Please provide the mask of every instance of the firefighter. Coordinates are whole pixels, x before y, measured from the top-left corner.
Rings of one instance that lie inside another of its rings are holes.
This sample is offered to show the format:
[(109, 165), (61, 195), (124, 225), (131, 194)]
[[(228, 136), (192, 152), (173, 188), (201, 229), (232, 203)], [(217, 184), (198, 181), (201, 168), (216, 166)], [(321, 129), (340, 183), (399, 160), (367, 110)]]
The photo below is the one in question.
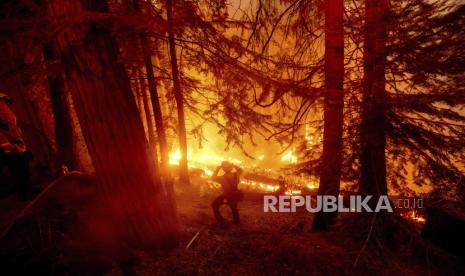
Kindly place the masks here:
[(19, 197), (20, 196), (24, 196), (32, 192), (29, 171), (29, 154), (26, 146), (23, 140), (21, 131), (17, 125), (16, 116), (10, 108), (12, 101), (7, 95), (0, 93), (0, 159), (9, 169), (15, 185), (15, 189)]
[[(212, 207), (214, 215), (217, 221), (220, 225), (224, 225), (224, 220), (220, 213), (219, 209), (221, 205), (226, 204), (231, 208), (233, 220), (233, 224), (240, 224), (240, 219), (237, 204), (241, 200), (243, 196), (242, 192), (238, 188), (238, 186), (242, 172), (241, 168), (229, 162), (225, 161), (220, 166), (216, 168), (212, 176), (212, 180), (221, 184), (222, 194), (215, 198), (212, 203)], [(224, 174), (220, 176), (218, 175), (221, 169)]]

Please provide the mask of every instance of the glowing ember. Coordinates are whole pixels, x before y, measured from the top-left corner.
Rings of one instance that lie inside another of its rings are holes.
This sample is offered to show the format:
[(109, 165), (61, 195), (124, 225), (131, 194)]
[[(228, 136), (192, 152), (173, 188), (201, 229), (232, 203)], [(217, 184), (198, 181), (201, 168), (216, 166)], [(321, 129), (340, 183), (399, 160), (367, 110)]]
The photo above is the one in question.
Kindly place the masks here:
[(306, 185), (307, 188), (311, 190), (313, 189), (317, 189), (319, 187), (317, 185), (310, 183)]
[(248, 190), (259, 190), (267, 192), (275, 192), (277, 189), (278, 191), (279, 186), (275, 185), (272, 185), (264, 183), (254, 181), (250, 180), (241, 180), (241, 185)]
[(322, 139), (320, 138), (322, 137), (316, 136), (317, 131), (311, 127), (310, 128), (307, 124), (305, 127), (305, 135), (304, 137), (307, 142), (307, 144), (311, 146), (321, 143)]
[(300, 190), (296, 190), (290, 189), (286, 191), (285, 194), (288, 195), (298, 195), (302, 194), (302, 191)]
[(305, 138), (307, 141), (308, 142), (312, 144), (314, 143), (315, 139), (313, 135), (306, 135)]
[(401, 216), (407, 219), (417, 223), (425, 223), (426, 219), (423, 215), (419, 214), (414, 210), (407, 213), (402, 213)]
[(293, 150), (289, 150), (286, 154), (282, 156), (281, 160), (287, 162), (292, 163), (296, 163), (297, 161), (297, 156), (294, 155), (292, 151)]

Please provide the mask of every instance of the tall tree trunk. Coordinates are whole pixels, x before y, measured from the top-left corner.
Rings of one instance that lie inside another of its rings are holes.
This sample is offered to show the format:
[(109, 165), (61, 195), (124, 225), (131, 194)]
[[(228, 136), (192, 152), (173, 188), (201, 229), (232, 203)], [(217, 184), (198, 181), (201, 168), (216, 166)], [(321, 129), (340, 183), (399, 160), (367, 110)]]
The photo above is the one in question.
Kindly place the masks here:
[[(324, 110), (324, 126), (323, 149), (320, 178), (319, 195), (327, 195), (338, 196), (340, 189), (341, 168), (342, 160), (342, 142), (343, 120), (343, 105), (344, 51), (343, 15), (344, 11), (343, 0), (327, 0), (325, 7), (325, 87)], [(313, 230), (321, 230), (326, 228), (337, 220), (337, 211), (329, 213), (320, 212), (316, 214), (313, 226)]]
[(144, 62), (146, 70), (148, 83), (149, 87), (148, 87), (153, 110), (158, 140), (160, 147), (161, 159), (162, 167), (165, 168), (167, 167), (169, 161), (168, 156), (168, 146), (165, 131), (162, 112), (158, 94), (157, 85), (155, 80), (153, 68), (153, 64), (151, 58), (150, 48), (150, 44), (148, 40), (145, 35), (141, 34), (140, 36), (144, 57)]
[(142, 98), (141, 91), (140, 93), (142, 82), (138, 80), (137, 80), (133, 83), (135, 84), (135, 88), (133, 92), (133, 94), (136, 100), (136, 104), (139, 110), (141, 118), (142, 121), (143, 119), (143, 107), (144, 109)]
[(160, 148), (161, 162), (161, 171), (165, 181), (165, 187), (169, 199), (175, 207), (174, 196), (173, 180), (169, 170), (168, 144), (167, 142), (164, 125), (162, 112), (158, 94), (157, 85), (154, 74), (152, 61), (151, 59), (150, 44), (147, 38), (143, 33), (140, 36), (143, 53), (143, 57), (146, 70), (149, 89), (152, 106), (153, 110), (158, 140)]
[(158, 161), (157, 142), (155, 136), (153, 121), (151, 113), (150, 103), (148, 99), (147, 90), (147, 86), (144, 79), (140, 79), (140, 97), (142, 98), (142, 102), (144, 109), (145, 119), (147, 126), (148, 141), (149, 147), (149, 151), (152, 157), (154, 169), (156, 174), (160, 173)]
[[(173, 237), (175, 227), (167, 206), (160, 178), (152, 174), (143, 125), (132, 93), (129, 80), (123, 65), (118, 62), (118, 46), (110, 31), (92, 22), (88, 29), (84, 31), (84, 39), (77, 43), (69, 42), (63, 50), (63, 62), (81, 126), (96, 171), (98, 186), (106, 202), (101, 211), (108, 215), (105, 219), (112, 224), (120, 239), (131, 241), (140, 245), (164, 243)], [(104, 1), (82, 1), (82, 5), (88, 10), (103, 12), (109, 12)]]
[(156, 143), (152, 114), (150, 106), (150, 103), (148, 99), (147, 90), (147, 86), (145, 82), (145, 80), (141, 79), (141, 88), (140, 90), (142, 98), (144, 109), (145, 117), (147, 125), (148, 139), (149, 143)]
[(59, 55), (57, 47), (52, 43), (51, 43), (44, 46), (43, 51), (47, 69), (47, 76), (52, 106), (52, 110), (54, 117), (54, 125), (56, 137), (57, 155), (58, 168), (63, 164), (71, 170), (77, 168), (77, 159), (74, 152), (74, 134), (72, 128), (72, 123), (69, 103), (67, 99), (67, 94), (65, 90), (65, 85), (61, 69), (62, 67), (58, 65)]
[(176, 54), (174, 32), (173, 28), (172, 11), (172, 0), (166, 0), (167, 17), (168, 25), (169, 51), (172, 70), (173, 80), (173, 86), (174, 94), (177, 106), (178, 122), (178, 132), (181, 157), (179, 165), (180, 171), (180, 182), (188, 184), (189, 182), (188, 170), (187, 151), (187, 140), (185, 123), (184, 106), (184, 100), (180, 84), (179, 73)]
[(386, 146), (385, 127), (386, 123), (385, 118), (386, 99), (385, 82), (386, 52), (385, 47), (387, 31), (386, 30), (386, 20), (388, 8), (387, 0), (366, 0), (365, 11), (364, 66), (364, 77), (362, 111), (361, 136), (361, 177), (359, 191), (361, 195), (373, 195), (375, 199), (387, 193), (385, 146)]

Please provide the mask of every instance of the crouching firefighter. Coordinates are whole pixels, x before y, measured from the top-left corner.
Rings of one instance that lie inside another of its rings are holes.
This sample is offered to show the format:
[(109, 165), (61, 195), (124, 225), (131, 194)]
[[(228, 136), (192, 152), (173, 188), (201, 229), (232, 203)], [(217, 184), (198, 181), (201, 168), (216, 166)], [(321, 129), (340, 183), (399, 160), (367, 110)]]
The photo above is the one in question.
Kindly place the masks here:
[(23, 140), (21, 131), (17, 125), (17, 121), (15, 115), (8, 105), (12, 105), (12, 100), (7, 95), (0, 93), (0, 163), (6, 165), (9, 169), (15, 185), (15, 189), (18, 195), (19, 196), (23, 196), (32, 192), (30, 180), (29, 167), (29, 161), (30, 155)]
[[(243, 194), (238, 188), (238, 186), (242, 172), (241, 168), (227, 161), (223, 161), (221, 166), (217, 167), (214, 172), (212, 176), (213, 181), (220, 183), (222, 190), (222, 194), (215, 199), (212, 203), (212, 208), (216, 219), (219, 224), (224, 225), (224, 220), (219, 211), (221, 205), (226, 204), (231, 208), (233, 220), (233, 224), (240, 224), (240, 219), (239, 214), (237, 206), (239, 201), (242, 200)], [(223, 171), (223, 175), (219, 176), (220, 169)]]

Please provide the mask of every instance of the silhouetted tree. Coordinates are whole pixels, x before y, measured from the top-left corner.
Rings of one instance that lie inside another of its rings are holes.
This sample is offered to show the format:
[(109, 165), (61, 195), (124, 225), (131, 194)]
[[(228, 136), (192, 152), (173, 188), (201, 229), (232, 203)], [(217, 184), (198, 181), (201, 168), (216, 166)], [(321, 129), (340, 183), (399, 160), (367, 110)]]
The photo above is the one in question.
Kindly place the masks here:
[(179, 164), (180, 174), (180, 182), (185, 184), (189, 184), (188, 162), (187, 157), (187, 138), (185, 122), (184, 100), (184, 96), (182, 91), (180, 79), (179, 74), (176, 49), (173, 17), (173, 5), (172, 0), (166, 0), (166, 9), (168, 29), (168, 36), (169, 50), (171, 66), (171, 70), (173, 82), (173, 89), (174, 97), (176, 101), (177, 112), (179, 145), (180, 147), (181, 156)]
[(387, 34), (386, 25), (388, 13), (388, 3), (384, 0), (367, 0), (365, 6), (365, 25), (364, 48), (364, 80), (362, 106), (361, 139), (360, 137), (361, 151), (360, 163), (361, 165), (361, 177), (359, 190), (362, 195), (373, 195), (374, 198), (387, 194), (386, 167), (385, 146), (386, 148), (386, 91), (385, 87), (386, 61), (386, 36)]
[(61, 65), (60, 62), (58, 50), (53, 42), (44, 46), (44, 57), (47, 67), (47, 76), (50, 95), (54, 117), (54, 121), (57, 151), (57, 160), (58, 166), (64, 165), (71, 170), (77, 168), (77, 159), (74, 150), (74, 136), (69, 103), (68, 100), (68, 94), (65, 88), (65, 83)]
[[(325, 82), (324, 109), (324, 125), (322, 158), (320, 170), (320, 183), (318, 193), (320, 195), (329, 195), (338, 196), (340, 188), (341, 168), (342, 163), (343, 107), (344, 94), (343, 92), (344, 70), (344, 43), (343, 20), (344, 9), (343, 0), (330, 0), (325, 3)], [(337, 212), (328, 213), (320, 212), (316, 214), (313, 224), (313, 229), (324, 229), (330, 224), (334, 223), (337, 216)]]

